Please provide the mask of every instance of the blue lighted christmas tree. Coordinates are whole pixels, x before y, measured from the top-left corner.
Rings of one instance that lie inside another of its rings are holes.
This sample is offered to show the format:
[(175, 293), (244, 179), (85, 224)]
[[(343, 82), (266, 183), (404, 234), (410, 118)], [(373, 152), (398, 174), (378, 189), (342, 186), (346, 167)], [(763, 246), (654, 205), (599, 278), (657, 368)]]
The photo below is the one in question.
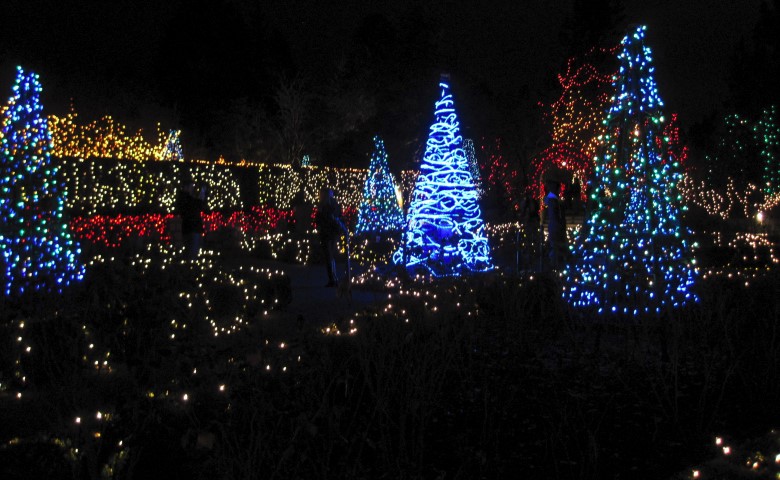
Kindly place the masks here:
[(450, 276), (490, 270), (492, 266), (490, 251), (478, 201), (478, 195), (463, 148), (463, 140), (459, 131), (459, 124), (447, 78), (443, 76), (439, 84), (440, 98), (435, 105), (435, 121), (431, 126), (424, 156), (412, 196), (401, 246), (393, 255), (394, 264), (405, 265), (410, 271), (422, 271), (437, 276)]
[(36, 74), (24, 72), (21, 67), (17, 67), (17, 77), (12, 96), (3, 115), (0, 136), (0, 246), (2, 270), (0, 274), (6, 296), (32, 291), (58, 291), (72, 281), (82, 279), (84, 269), (76, 257), (81, 252), (67, 229), (67, 222), (62, 218), (66, 192), (57, 177), (58, 168), (52, 164), (50, 153), (52, 143), (46, 118), (42, 113), (40, 101), (41, 84)]
[(364, 186), (363, 198), (359, 207), (356, 234), (386, 232), (403, 230), (403, 213), (398, 202), (394, 180), (388, 166), (388, 158), (383, 141), (378, 135), (373, 138), (374, 144), (374, 151), (370, 160), (369, 171)]
[(690, 291), (697, 274), (687, 231), (680, 223), (680, 212), (685, 209), (677, 185), (681, 178), (680, 166), (669, 153), (668, 142), (662, 133), (666, 121), (661, 112), (662, 102), (657, 92), (649, 48), (644, 45), (646, 27), (642, 26), (623, 40), (620, 56), (620, 70), (614, 81), (616, 94), (606, 120), (606, 131), (595, 159), (595, 175), (590, 196), (590, 213), (572, 249), (572, 263), (563, 273), (566, 283), (563, 295), (575, 306), (596, 306), (599, 312), (614, 312), (634, 314), (654, 312), (696, 301), (697, 297)]

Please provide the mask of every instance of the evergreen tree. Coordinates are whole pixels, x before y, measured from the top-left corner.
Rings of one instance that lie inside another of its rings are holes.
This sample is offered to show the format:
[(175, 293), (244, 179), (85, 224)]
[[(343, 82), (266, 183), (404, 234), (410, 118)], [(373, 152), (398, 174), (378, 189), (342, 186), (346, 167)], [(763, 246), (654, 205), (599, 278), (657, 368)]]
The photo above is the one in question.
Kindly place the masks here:
[(0, 137), (0, 243), (3, 288), (6, 296), (37, 290), (58, 291), (72, 281), (81, 279), (84, 271), (77, 258), (80, 250), (67, 229), (67, 224), (63, 216), (65, 193), (62, 182), (58, 178), (58, 168), (51, 163), (50, 152), (52, 145), (46, 117), (42, 115), (42, 106), (40, 102), (41, 85), (37, 74), (26, 73), (18, 66), (16, 83), (3, 116)]
[(478, 193), (478, 198), (482, 197), (484, 193), (484, 189), (482, 185), (480, 172), (480, 168), (474, 145), (473, 140), (469, 139), (464, 139), (464, 150), (473, 182)]
[(394, 263), (404, 265), (412, 271), (422, 270), (436, 276), (452, 276), (470, 272), (486, 271), (492, 268), (492, 262), (476, 190), (465, 154), (454, 102), (446, 76), (442, 76), (439, 86), (440, 98), (435, 105), (435, 121), (431, 126), (424, 157), (413, 193), (401, 246), (393, 255)]
[(757, 183), (761, 177), (761, 167), (757, 148), (757, 144), (754, 140), (753, 128), (748, 120), (739, 114), (734, 113), (725, 116), (720, 129), (719, 139), (712, 154), (705, 157), (706, 172), (706, 179), (709, 184), (716, 187), (725, 187), (728, 177), (743, 183)]
[(767, 195), (772, 195), (780, 192), (780, 145), (778, 137), (778, 127), (776, 115), (776, 106), (772, 105), (764, 110), (760, 118), (753, 128), (755, 137), (755, 142), (759, 149), (759, 155), (763, 163), (762, 191)]
[(697, 274), (686, 229), (680, 224), (680, 211), (685, 209), (677, 185), (681, 178), (680, 165), (673, 157), (663, 132), (667, 122), (660, 111), (663, 105), (656, 88), (650, 51), (644, 44), (646, 26), (641, 26), (623, 39), (619, 57), (620, 69), (615, 81), (616, 93), (606, 120), (606, 132), (596, 157), (594, 171), (595, 176), (590, 195), (592, 207), (578, 238), (572, 248), (572, 264), (563, 271), (565, 282), (564, 296), (575, 306), (597, 306), (599, 312), (639, 313), (656, 312), (697, 300), (696, 295), (690, 291)]
[(398, 202), (394, 180), (388, 166), (388, 156), (382, 139), (378, 136), (374, 136), (374, 151), (370, 160), (369, 171), (364, 186), (363, 198), (359, 207), (356, 234), (395, 231), (403, 230), (403, 213)]

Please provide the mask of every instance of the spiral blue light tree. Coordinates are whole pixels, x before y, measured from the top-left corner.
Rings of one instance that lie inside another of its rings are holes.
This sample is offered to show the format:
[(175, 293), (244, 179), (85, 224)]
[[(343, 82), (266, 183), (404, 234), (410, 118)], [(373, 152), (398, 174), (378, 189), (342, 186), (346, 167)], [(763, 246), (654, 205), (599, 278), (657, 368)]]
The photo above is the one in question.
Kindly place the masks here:
[(431, 126), (424, 156), (412, 196), (401, 246), (393, 255), (393, 263), (406, 266), (408, 270), (429, 273), (434, 276), (457, 276), (465, 273), (486, 271), (492, 269), (492, 259), (478, 200), (478, 195), (465, 154), (454, 102), (446, 76), (442, 76), (439, 86), (440, 98), (435, 105), (435, 121)]
[(58, 291), (74, 280), (81, 280), (85, 268), (78, 263), (79, 248), (68, 230), (63, 215), (65, 191), (57, 176), (58, 168), (52, 164), (50, 154), (52, 142), (40, 101), (41, 85), (37, 74), (25, 72), (18, 66), (16, 83), (3, 116), (0, 134), (0, 247), (2, 267), (0, 273), (5, 295), (22, 294), (29, 291)]
[(616, 94), (606, 120), (606, 132), (596, 155), (593, 183), (590, 198), (590, 214), (572, 248), (572, 264), (562, 272), (565, 279), (564, 296), (573, 306), (595, 306), (599, 311), (626, 314), (654, 313), (698, 300), (692, 289), (697, 273), (687, 230), (680, 223), (680, 212), (685, 210), (677, 185), (681, 178), (681, 167), (669, 153), (668, 141), (662, 133), (666, 122), (661, 111), (662, 103), (655, 84), (650, 49), (644, 45), (646, 27), (642, 26), (623, 39), (619, 72), (614, 81)]
[(402, 230), (404, 225), (403, 213), (398, 202), (394, 180), (388, 166), (388, 157), (383, 140), (378, 136), (374, 136), (374, 150), (370, 161), (368, 175), (365, 182), (363, 197), (359, 208), (356, 229), (356, 234), (389, 232)]

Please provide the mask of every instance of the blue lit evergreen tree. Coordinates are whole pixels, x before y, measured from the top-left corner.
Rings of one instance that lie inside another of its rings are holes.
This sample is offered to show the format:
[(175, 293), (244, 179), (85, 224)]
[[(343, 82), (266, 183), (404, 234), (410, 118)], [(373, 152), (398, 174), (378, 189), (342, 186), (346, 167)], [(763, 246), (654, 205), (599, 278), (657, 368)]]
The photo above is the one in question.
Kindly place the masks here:
[(691, 288), (697, 275), (687, 231), (680, 223), (680, 212), (685, 209), (677, 186), (681, 176), (681, 167), (669, 153), (668, 142), (662, 133), (666, 121), (660, 112), (663, 105), (656, 88), (651, 61), (650, 49), (644, 45), (645, 27), (640, 27), (624, 39), (620, 56), (620, 70), (615, 79), (616, 94), (606, 120), (606, 133), (596, 155), (595, 174), (590, 196), (590, 213), (572, 249), (572, 263), (563, 272), (565, 283), (564, 296), (575, 306), (596, 306), (599, 312), (614, 312), (634, 314), (653, 312), (679, 306), (697, 299)]
[(165, 161), (183, 161), (184, 159), (183, 151), (180, 139), (181, 130), (175, 130), (171, 129), (169, 133), (162, 151), (160, 160)]
[(393, 255), (393, 263), (407, 266), (408, 270), (428, 272), (434, 276), (452, 276), (472, 272), (486, 271), (492, 269), (492, 260), (478, 201), (478, 196), (465, 154), (454, 103), (446, 76), (442, 76), (439, 86), (440, 98), (435, 105), (435, 121), (431, 126), (424, 156), (412, 196), (401, 246)]
[(67, 229), (67, 224), (63, 217), (65, 194), (63, 184), (58, 178), (58, 168), (52, 164), (50, 156), (52, 142), (40, 100), (41, 86), (37, 74), (25, 73), (21, 67), (17, 67), (17, 77), (8, 106), (3, 115), (0, 133), (0, 250), (1, 278), (5, 295), (15, 295), (30, 291), (58, 291), (72, 281), (82, 279), (84, 268), (77, 259), (80, 250)]
[(363, 198), (359, 207), (356, 234), (398, 231), (403, 230), (403, 213), (397, 199), (395, 184), (388, 166), (388, 156), (382, 139), (378, 136), (374, 136), (374, 150), (370, 161), (368, 174), (364, 186)]

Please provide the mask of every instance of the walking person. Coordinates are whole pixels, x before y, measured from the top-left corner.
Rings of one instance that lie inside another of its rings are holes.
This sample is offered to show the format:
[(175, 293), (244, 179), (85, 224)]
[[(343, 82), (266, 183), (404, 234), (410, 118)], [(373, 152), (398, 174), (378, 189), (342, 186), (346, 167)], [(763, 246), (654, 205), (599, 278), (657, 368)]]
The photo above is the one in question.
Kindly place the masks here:
[(205, 187), (201, 188), (197, 195), (195, 192), (195, 184), (189, 180), (178, 194), (176, 205), (177, 211), (181, 218), (181, 229), (184, 248), (184, 255), (187, 260), (195, 260), (199, 253), (202, 242), (203, 228), (203, 223), (201, 213), (206, 210), (205, 193)]
[(347, 229), (342, 220), (342, 210), (335, 197), (333, 189), (325, 186), (321, 191), (316, 214), (317, 231), (324, 256), (328, 280), (326, 287), (336, 287), (338, 284), (338, 277), (336, 271), (336, 250), (337, 242), (341, 234), (347, 234)]

